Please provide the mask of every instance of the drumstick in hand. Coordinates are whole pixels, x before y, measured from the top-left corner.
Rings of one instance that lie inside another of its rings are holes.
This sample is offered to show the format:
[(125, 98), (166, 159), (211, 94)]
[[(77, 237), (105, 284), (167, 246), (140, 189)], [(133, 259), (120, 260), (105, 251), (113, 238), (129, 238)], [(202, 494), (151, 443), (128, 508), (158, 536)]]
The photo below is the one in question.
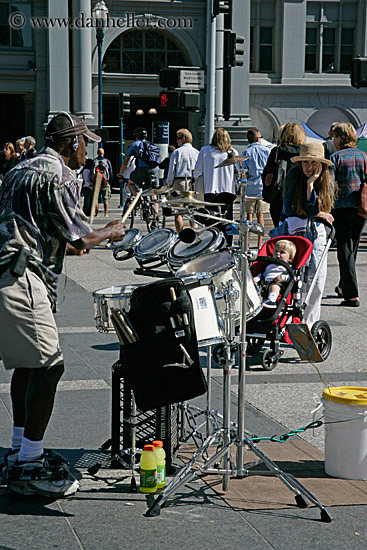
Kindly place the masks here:
[(97, 173), (94, 189), (92, 203), (90, 217), (90, 223), (92, 223), (94, 219), (96, 207), (98, 203), (98, 199), (100, 192), (102, 177), (101, 173)]
[[(137, 194), (123, 215), (121, 219), (121, 222), (124, 224), (131, 212), (134, 208), (140, 198), (141, 195), (143, 191), (143, 189), (141, 189)], [(108, 241), (105, 246), (107, 247), (105, 248), (110, 248), (112, 241)]]

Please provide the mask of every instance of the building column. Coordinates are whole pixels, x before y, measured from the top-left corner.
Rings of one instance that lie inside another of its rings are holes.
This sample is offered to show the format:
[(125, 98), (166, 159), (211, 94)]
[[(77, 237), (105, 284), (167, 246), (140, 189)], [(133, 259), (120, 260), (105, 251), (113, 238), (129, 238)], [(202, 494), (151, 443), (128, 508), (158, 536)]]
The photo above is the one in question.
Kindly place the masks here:
[(73, 111), (76, 115), (86, 119), (93, 119), (92, 102), (92, 64), (91, 60), (92, 56), (92, 32), (96, 30), (86, 26), (85, 22), (90, 21), (91, 15), (91, 6), (90, 0), (76, 0), (72, 2), (72, 11), (71, 15), (74, 21), (74, 28), (72, 32), (72, 107)]
[[(70, 94), (69, 87), (70, 83), (69, 72), (69, 32), (68, 28), (59, 28), (55, 26), (47, 29), (48, 38), (48, 60), (47, 58), (48, 68), (49, 116), (49, 120), (58, 112), (62, 110), (66, 111), (70, 111)], [(62, 18), (68, 17), (68, 0), (47, 0), (47, 17)]]
[(307, 4), (306, 0), (293, 0), (291, 1), (285, 0), (283, 7), (283, 25), (282, 64), (282, 78), (281, 83), (286, 84), (299, 83), (299, 79), (303, 79), (304, 71), (305, 50), (306, 30), (306, 12)]
[(233, 67), (231, 71), (231, 118), (227, 121), (221, 121), (218, 123), (229, 132), (233, 146), (240, 152), (247, 146), (247, 131), (251, 126), (251, 119), (249, 113), (249, 65), (250, 43), (250, 0), (233, 0), (232, 5), (232, 31), (245, 38), (244, 49), (244, 66)]
[(217, 127), (223, 120), (223, 72), (221, 69), (223, 66), (223, 55), (224, 41), (223, 37), (224, 21), (224, 14), (220, 14), (216, 17), (217, 21), (216, 42), (216, 68), (217, 66), (216, 75), (216, 87), (216, 103), (215, 110), (216, 120), (215, 122)]

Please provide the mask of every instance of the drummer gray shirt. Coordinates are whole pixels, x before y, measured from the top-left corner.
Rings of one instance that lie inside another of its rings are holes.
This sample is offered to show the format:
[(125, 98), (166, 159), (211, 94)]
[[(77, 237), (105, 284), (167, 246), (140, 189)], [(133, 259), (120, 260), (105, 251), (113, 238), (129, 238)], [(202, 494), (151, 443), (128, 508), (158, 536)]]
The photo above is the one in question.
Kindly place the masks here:
[(168, 170), (167, 180), (166, 180), (168, 184), (172, 184), (175, 178), (185, 179), (186, 178), (192, 178), (193, 173), (199, 153), (197, 149), (193, 147), (191, 143), (185, 143), (177, 149), (173, 151), (170, 157), (169, 172)]
[(47, 287), (50, 300), (54, 306), (56, 294), (57, 279), (62, 270), (67, 242), (73, 242), (89, 234), (91, 229), (79, 203), (79, 185), (75, 174), (64, 162), (61, 156), (50, 147), (41, 150), (40, 154), (31, 159), (21, 162), (7, 174), (0, 189), (0, 277), (10, 266), (14, 256), (21, 247), (26, 246), (32, 251), (32, 257), (28, 267), (38, 275)]

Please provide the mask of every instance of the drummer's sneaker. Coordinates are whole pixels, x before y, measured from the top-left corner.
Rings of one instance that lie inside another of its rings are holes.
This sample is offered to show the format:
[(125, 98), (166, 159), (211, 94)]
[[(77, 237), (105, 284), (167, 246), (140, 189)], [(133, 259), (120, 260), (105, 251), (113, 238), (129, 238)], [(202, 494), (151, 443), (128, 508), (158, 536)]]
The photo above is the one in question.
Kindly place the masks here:
[[(9, 489), (21, 495), (28, 495), (39, 494), (45, 496), (56, 498), (61, 498), (73, 495), (80, 487), (79, 483), (66, 467), (67, 462), (59, 454), (58, 457), (50, 459), (44, 456), (39, 459), (28, 462), (16, 462), (6, 468), (5, 475), (5, 480)], [(59, 461), (59, 465), (56, 465), (55, 460)]]
[(10, 449), (2, 459), (2, 461), (0, 464), (0, 476), (4, 479), (2, 480), (6, 481), (6, 474), (7, 470), (11, 467), (17, 462), (19, 451), (19, 449)]
[(268, 297), (263, 303), (263, 307), (267, 309), (274, 309), (278, 306), (277, 305), (276, 301), (270, 300)]

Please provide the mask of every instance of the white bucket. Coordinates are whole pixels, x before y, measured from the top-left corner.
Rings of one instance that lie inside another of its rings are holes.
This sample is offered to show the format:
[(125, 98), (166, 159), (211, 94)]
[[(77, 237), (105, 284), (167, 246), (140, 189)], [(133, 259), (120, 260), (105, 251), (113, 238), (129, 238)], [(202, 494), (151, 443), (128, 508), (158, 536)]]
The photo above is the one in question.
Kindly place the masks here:
[(347, 479), (362, 480), (367, 480), (367, 388), (355, 387), (332, 387), (324, 389), (322, 402), (324, 409), (325, 431), (325, 472), (330, 476)]

